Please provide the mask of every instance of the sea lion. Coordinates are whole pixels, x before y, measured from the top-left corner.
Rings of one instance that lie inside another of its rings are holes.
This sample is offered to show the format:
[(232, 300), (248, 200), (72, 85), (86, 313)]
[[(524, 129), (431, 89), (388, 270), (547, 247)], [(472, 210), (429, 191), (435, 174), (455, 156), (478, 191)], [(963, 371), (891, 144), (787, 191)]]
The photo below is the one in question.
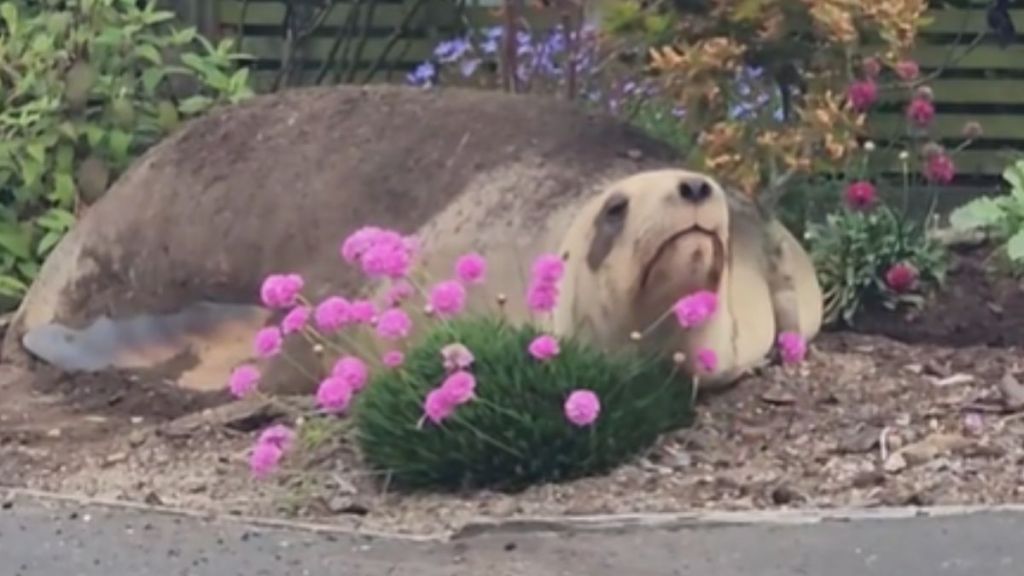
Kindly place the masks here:
[[(478, 305), (492, 305), (497, 292), (507, 293), (509, 313), (522, 304), (521, 265), (539, 251), (553, 249), (577, 203), (600, 192), (605, 183), (638, 171), (674, 165), (679, 154), (669, 146), (607, 115), (586, 113), (572, 103), (550, 98), (467, 89), (426, 90), (400, 86), (341, 86), (305, 88), (264, 95), (193, 120), (139, 158), (81, 218), (48, 258), (11, 323), (2, 349), (5, 361), (43, 360), (67, 371), (131, 370), (146, 378), (193, 389), (222, 391), (232, 367), (253, 357), (253, 335), (282, 317), (260, 306), (260, 282), (272, 273), (299, 273), (306, 280), (303, 292), (315, 305), (330, 294), (356, 298), (368, 287), (365, 276), (339, 256), (339, 244), (352, 232), (368, 224), (419, 236), (431, 280), (450, 278), (454, 259), (466, 251), (477, 250), (489, 259), (488, 284), (470, 291)], [(265, 391), (306, 392), (313, 384), (295, 373), (286, 361), (268, 363), (263, 383)], [(285, 349), (302, 364), (310, 361), (303, 339), (288, 338)]]
[[(696, 352), (704, 347), (714, 351), (719, 362), (713, 372), (699, 378), (702, 390), (721, 389), (736, 382), (738, 378), (769, 355), (780, 332), (795, 331), (809, 341), (819, 332), (822, 316), (822, 295), (812, 262), (800, 243), (777, 219), (765, 217), (754, 204), (736, 193), (727, 193), (715, 178), (700, 172), (677, 169), (643, 171), (614, 182), (583, 206), (567, 229), (559, 250), (566, 267), (552, 328), (560, 335), (572, 334), (611, 350), (632, 344), (634, 332), (642, 334), (639, 344), (669, 354), (684, 353), (688, 372), (694, 373)], [(718, 295), (719, 311), (703, 326), (683, 330), (669, 312), (680, 297), (705, 289)]]

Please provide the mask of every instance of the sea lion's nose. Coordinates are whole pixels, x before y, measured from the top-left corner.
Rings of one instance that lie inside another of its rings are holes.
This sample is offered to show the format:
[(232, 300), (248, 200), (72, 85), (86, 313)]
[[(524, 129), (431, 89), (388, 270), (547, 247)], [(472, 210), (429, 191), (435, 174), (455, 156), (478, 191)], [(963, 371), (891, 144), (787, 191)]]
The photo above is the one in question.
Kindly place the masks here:
[(682, 199), (693, 204), (698, 204), (706, 200), (712, 194), (712, 189), (708, 181), (702, 178), (689, 178), (681, 181), (678, 186), (678, 192)]

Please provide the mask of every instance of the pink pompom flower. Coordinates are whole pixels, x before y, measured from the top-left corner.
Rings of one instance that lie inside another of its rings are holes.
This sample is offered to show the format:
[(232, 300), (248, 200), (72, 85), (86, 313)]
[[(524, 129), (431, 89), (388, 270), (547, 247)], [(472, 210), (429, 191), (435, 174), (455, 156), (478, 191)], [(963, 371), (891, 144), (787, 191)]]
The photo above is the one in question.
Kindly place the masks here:
[(681, 327), (686, 328), (696, 327), (704, 323), (717, 311), (718, 303), (718, 297), (714, 292), (703, 290), (681, 298), (674, 306), (673, 310)]
[(450, 372), (468, 369), (473, 363), (475, 359), (473, 355), (469, 349), (460, 343), (452, 343), (442, 348), (440, 352), (445, 369)]
[(301, 331), (307, 324), (311, 314), (311, 309), (307, 306), (297, 306), (290, 311), (282, 320), (281, 325), (282, 332), (286, 335)]
[(885, 273), (885, 279), (886, 283), (890, 289), (897, 293), (904, 293), (913, 289), (917, 282), (919, 275), (918, 269), (911, 264), (906, 262), (900, 262), (891, 266)]
[(414, 288), (410, 283), (404, 280), (399, 280), (391, 285), (386, 293), (385, 300), (389, 307), (394, 307), (399, 305), (408, 298), (414, 294)]
[(474, 397), (476, 382), (475, 378), (470, 372), (459, 370), (448, 375), (440, 387), (448, 396), (452, 402), (456, 405), (464, 404)]
[(802, 362), (806, 355), (806, 342), (801, 334), (790, 331), (780, 333), (777, 339), (782, 361), (786, 364), (794, 364)]
[(600, 413), (600, 402), (597, 394), (592, 391), (584, 389), (574, 391), (569, 395), (564, 404), (564, 412), (567, 419), (573, 424), (580, 427), (589, 425), (595, 421)]
[(457, 261), (455, 267), (456, 277), (462, 282), (468, 284), (479, 284), (483, 282), (485, 278), (487, 268), (485, 259), (480, 254), (473, 252), (461, 256)]
[(369, 370), (365, 363), (359, 358), (352, 356), (344, 356), (334, 363), (330, 376), (339, 378), (346, 382), (353, 393), (358, 392), (364, 388), (369, 378)]
[(457, 281), (451, 280), (443, 281), (435, 285), (430, 292), (429, 303), (434, 312), (441, 316), (446, 317), (457, 315), (464, 309), (466, 302), (466, 290), (462, 284)]
[(907, 110), (907, 118), (914, 124), (919, 127), (926, 127), (931, 123), (935, 115), (935, 111), (934, 104), (926, 98), (920, 97), (916, 97), (909, 104)]
[(914, 80), (919, 76), (920, 70), (919, 65), (913, 60), (904, 60), (897, 63), (895, 67), (896, 74), (903, 80), (908, 82)]
[(539, 284), (554, 284), (560, 281), (564, 275), (565, 266), (563, 260), (555, 254), (545, 253), (536, 258), (531, 268), (531, 274), (533, 282)]
[(716, 352), (709, 348), (701, 348), (696, 355), (696, 363), (699, 371), (708, 374), (714, 373), (716, 371), (718, 364), (718, 358)]
[(845, 202), (849, 208), (856, 210), (863, 210), (868, 208), (876, 202), (877, 198), (877, 192), (875, 186), (871, 183), (867, 181), (856, 181), (849, 184), (846, 189), (844, 196)]
[(367, 226), (359, 229), (348, 236), (343, 242), (340, 248), (340, 253), (343, 259), (349, 263), (356, 263), (369, 248), (374, 245), (379, 235), (383, 232), (380, 228), (372, 226)]
[(864, 60), (862, 65), (865, 74), (868, 78), (873, 79), (877, 78), (880, 74), (882, 69), (881, 64), (877, 58), (869, 57)]
[(256, 479), (264, 479), (275, 471), (279, 464), (284, 454), (283, 450), (274, 444), (258, 442), (254, 445), (249, 458), (249, 465), (251, 473)]
[(393, 308), (384, 312), (378, 317), (376, 327), (376, 332), (382, 339), (392, 341), (399, 340), (408, 336), (412, 327), (412, 321), (406, 312), (398, 308)]
[(558, 340), (552, 336), (546, 335), (540, 335), (533, 339), (529, 345), (528, 350), (531, 356), (540, 361), (545, 361), (556, 356), (560, 353), (560, 348)]
[(930, 182), (940, 184), (949, 184), (955, 177), (955, 166), (951, 156), (943, 152), (937, 152), (930, 155), (926, 160), (923, 172), (926, 179)]
[(403, 352), (396, 350), (391, 350), (386, 352), (382, 356), (382, 363), (389, 368), (396, 368), (404, 364), (405, 356)]
[(259, 370), (253, 364), (244, 364), (235, 368), (231, 373), (229, 379), (229, 388), (234, 397), (241, 398), (248, 395), (256, 390), (261, 375)]
[(343, 377), (332, 375), (321, 382), (317, 389), (316, 398), (317, 404), (326, 411), (332, 413), (337, 413), (342, 412), (347, 409), (351, 401), (354, 392), (349, 383)]
[(559, 296), (559, 290), (557, 286), (553, 284), (533, 282), (529, 287), (527, 294), (527, 303), (530, 310), (535, 313), (550, 312), (556, 307)]
[(878, 100), (878, 88), (876, 83), (872, 80), (856, 81), (850, 85), (847, 92), (847, 98), (854, 110), (858, 112), (865, 112)]
[(372, 323), (377, 312), (377, 310), (373, 302), (369, 300), (362, 299), (351, 302), (349, 313), (352, 321), (361, 324), (366, 325)]
[(270, 444), (276, 446), (286, 453), (294, 444), (296, 435), (294, 431), (286, 426), (281, 424), (275, 424), (264, 429), (261, 433), (258, 439), (258, 443)]
[(457, 406), (449, 392), (442, 388), (441, 386), (430, 391), (427, 395), (424, 401), (424, 412), (426, 417), (435, 424), (439, 424), (453, 414)]
[(314, 312), (314, 322), (319, 329), (330, 332), (336, 331), (341, 329), (351, 321), (351, 304), (347, 299), (337, 296), (332, 296), (327, 298), (318, 305)]
[(304, 279), (299, 274), (273, 274), (265, 278), (261, 288), (261, 299), (264, 305), (270, 308), (288, 308), (294, 306), (299, 294), (304, 286)]
[(256, 355), (262, 358), (269, 358), (274, 356), (281, 352), (283, 341), (283, 336), (280, 329), (276, 326), (269, 326), (258, 331), (254, 339), (254, 348)]

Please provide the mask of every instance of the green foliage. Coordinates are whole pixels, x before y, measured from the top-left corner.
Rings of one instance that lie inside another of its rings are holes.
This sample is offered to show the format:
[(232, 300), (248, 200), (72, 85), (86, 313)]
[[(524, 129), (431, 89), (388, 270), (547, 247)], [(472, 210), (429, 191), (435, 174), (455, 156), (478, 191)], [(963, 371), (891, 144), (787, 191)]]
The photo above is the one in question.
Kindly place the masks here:
[(1004, 169), (1003, 178), (1010, 186), (1010, 193), (996, 197), (980, 197), (954, 210), (950, 215), (950, 223), (956, 229), (963, 231), (983, 231), (989, 233), (1001, 246), (1000, 252), (1008, 260), (1011, 270), (1018, 274), (1024, 270), (1024, 160), (1020, 160)]
[[(182, 122), (222, 103), (236, 103), (250, 96), (248, 69), (237, 69), (230, 40), (215, 46), (191, 29), (171, 27), (172, 12), (157, 10), (153, 1), (140, 8), (135, 0), (85, 0), (74, 2), (8, 0), (0, 3), (0, 207), (0, 297), (16, 302), (33, 278), (39, 265), (73, 223), (78, 204), (94, 202), (132, 161)], [(192, 82), (197, 89), (185, 98), (176, 97), (173, 90), (178, 82)]]
[[(864, 307), (877, 306), (894, 309), (902, 305), (917, 307), (924, 305), (923, 289), (940, 287), (944, 283), (948, 256), (943, 246), (928, 236), (924, 226), (900, 216), (887, 206), (883, 205), (868, 211), (844, 210), (829, 214), (823, 223), (809, 223), (807, 237), (812, 257), (825, 295), (825, 324), (840, 321), (852, 326), (855, 317)], [(918, 272), (917, 287), (912, 291), (898, 292), (888, 286), (885, 276), (892, 266), (902, 263), (911, 264)]]
[[(692, 422), (692, 386), (675, 372), (670, 359), (642, 359), (630, 351), (613, 357), (570, 340), (562, 340), (560, 355), (543, 363), (528, 355), (528, 344), (539, 334), (534, 327), (513, 327), (496, 318), (467, 317), (433, 329), (418, 346), (410, 351), (401, 370), (380, 372), (368, 385), (355, 404), (355, 426), (364, 457), (372, 468), (388, 475), (392, 484), (400, 487), (453, 489), (479, 487), (515, 490), (537, 482), (559, 481), (604, 472), (646, 449), (662, 433)], [(476, 399), (458, 408), (454, 415), (437, 426), (427, 421), (419, 428), (425, 395), (445, 378), (440, 349), (456, 341), (473, 352), (475, 361), (470, 369), (476, 378)], [(567, 421), (562, 408), (569, 393), (578, 387), (594, 391), (601, 400), (601, 415), (590, 427), (577, 428)]]

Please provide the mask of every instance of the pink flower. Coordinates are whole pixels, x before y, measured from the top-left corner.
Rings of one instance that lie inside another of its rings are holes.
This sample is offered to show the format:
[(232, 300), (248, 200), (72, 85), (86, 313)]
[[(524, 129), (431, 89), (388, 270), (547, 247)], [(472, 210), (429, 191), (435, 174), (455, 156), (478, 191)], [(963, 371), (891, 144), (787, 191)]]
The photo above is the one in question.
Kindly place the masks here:
[(900, 78), (905, 81), (911, 81), (917, 78), (920, 72), (918, 64), (912, 60), (903, 60), (895, 65), (895, 71)]
[(261, 375), (258, 369), (254, 366), (250, 364), (244, 364), (235, 368), (230, 375), (229, 380), (229, 388), (232, 394), (236, 397), (241, 398), (253, 392), (256, 388)]
[(877, 199), (877, 194), (875, 186), (871, 183), (867, 181), (857, 181), (851, 183), (847, 186), (844, 198), (848, 207), (855, 210), (865, 209), (874, 204)]
[(284, 453), (282, 449), (273, 444), (257, 442), (253, 448), (249, 459), (249, 463), (251, 474), (258, 479), (262, 479), (270, 475), (277, 467)]
[(457, 405), (453, 400), (447, 391), (440, 387), (434, 389), (428, 393), (424, 401), (424, 411), (427, 418), (436, 424), (440, 423), (445, 419), (452, 415)]
[(399, 280), (390, 287), (385, 297), (385, 301), (389, 307), (397, 306), (400, 304), (414, 293), (413, 287), (406, 280)]
[(926, 127), (933, 120), (935, 113), (935, 109), (933, 103), (925, 98), (917, 97), (912, 100), (908, 106), (907, 111), (907, 117), (911, 122), (920, 127)]
[(718, 357), (714, 350), (707, 348), (701, 348), (696, 355), (696, 361), (698, 368), (701, 372), (709, 374), (714, 373), (718, 365)]
[(534, 312), (550, 312), (555, 308), (559, 295), (559, 290), (556, 285), (549, 283), (539, 283), (535, 282), (530, 285), (527, 295), (527, 303), (530, 310)]
[(412, 263), (411, 253), (405, 249), (404, 245), (379, 244), (373, 246), (363, 254), (361, 260), (363, 272), (371, 278), (381, 278), (386, 277), (395, 279), (405, 277)]
[(258, 331), (254, 339), (254, 347), (256, 355), (262, 358), (268, 358), (274, 356), (280, 352), (283, 344), (283, 337), (279, 328), (275, 326), (269, 326)]
[(376, 240), (383, 230), (377, 227), (367, 226), (357, 230), (345, 239), (341, 246), (340, 251), (341, 256), (347, 263), (356, 263), (368, 249), (375, 244)]
[(376, 333), (383, 339), (393, 341), (408, 337), (413, 323), (407, 313), (400, 309), (396, 308), (392, 308), (382, 313), (378, 318), (376, 326)]
[(862, 65), (865, 75), (869, 78), (874, 79), (878, 77), (881, 72), (881, 65), (877, 58), (870, 57), (864, 60)]
[(893, 265), (888, 269), (885, 275), (885, 280), (890, 289), (897, 293), (904, 293), (913, 289), (918, 279), (919, 275), (918, 270), (912, 264), (905, 262), (901, 262)]
[(486, 261), (479, 253), (469, 253), (460, 257), (456, 263), (455, 270), (457, 278), (462, 282), (468, 284), (478, 284), (483, 282), (486, 272)]
[(582, 389), (573, 391), (566, 400), (564, 404), (564, 412), (567, 419), (573, 424), (577, 426), (585, 426), (594, 422), (597, 418), (600, 412), (600, 402), (598, 397), (593, 391)]
[(450, 280), (441, 282), (434, 286), (430, 294), (430, 305), (436, 313), (442, 316), (451, 316), (459, 313), (464, 309), (466, 298), (466, 291), (462, 284), (456, 281)]
[(342, 328), (351, 321), (351, 303), (343, 297), (333, 296), (327, 298), (317, 306), (314, 312), (314, 320), (318, 328), (325, 331), (335, 331)]
[(276, 424), (264, 429), (258, 439), (258, 443), (274, 445), (283, 451), (288, 451), (294, 443), (295, 439), (295, 432), (286, 426), (280, 424)]
[(339, 359), (332, 368), (331, 375), (344, 381), (354, 394), (364, 388), (367, 382), (369, 375), (369, 371), (365, 363), (358, 358), (351, 356), (346, 356)]
[(788, 364), (795, 364), (801, 362), (804, 358), (806, 354), (806, 343), (801, 335), (795, 332), (788, 331), (780, 333), (777, 340), (783, 363)]
[(311, 314), (310, 308), (306, 306), (297, 306), (290, 311), (283, 319), (281, 324), (282, 332), (286, 335), (301, 331), (306, 325)]
[(264, 305), (270, 308), (287, 308), (293, 306), (304, 285), (304, 279), (299, 274), (276, 274), (266, 277), (261, 287), (261, 299)]
[(541, 255), (535, 260), (531, 270), (533, 282), (537, 284), (554, 284), (561, 280), (564, 274), (564, 261), (555, 254), (546, 253)]
[(863, 112), (867, 110), (877, 101), (878, 95), (878, 91), (877, 84), (872, 80), (853, 82), (849, 87), (847, 93), (847, 97), (854, 110), (858, 112)]
[(718, 298), (716, 293), (704, 290), (697, 292), (682, 298), (675, 304), (674, 311), (680, 326), (684, 328), (689, 328), (698, 326), (704, 323), (716, 312), (718, 304)]
[(367, 324), (371, 323), (376, 313), (376, 308), (371, 300), (357, 300), (352, 302), (349, 309), (349, 313), (352, 321), (362, 324)]
[(476, 385), (475, 377), (470, 373), (462, 370), (459, 370), (447, 376), (440, 388), (446, 393), (451, 401), (456, 405), (463, 404), (473, 398)]
[(923, 172), (926, 179), (931, 182), (941, 184), (948, 184), (953, 181), (955, 174), (955, 166), (951, 157), (942, 151), (931, 155), (927, 158)]
[(405, 356), (403, 352), (396, 350), (386, 351), (382, 356), (382, 363), (387, 367), (392, 368), (396, 368), (400, 366), (404, 363)]
[(441, 350), (441, 355), (445, 369), (450, 372), (467, 369), (471, 366), (474, 361), (474, 357), (470, 350), (460, 343), (454, 343), (445, 346)]
[(549, 335), (541, 335), (532, 340), (528, 348), (529, 352), (535, 359), (543, 361), (558, 355), (560, 351), (559, 343), (557, 339)]
[(347, 409), (351, 401), (353, 394), (353, 390), (347, 381), (339, 376), (332, 375), (321, 382), (316, 393), (316, 398), (317, 404), (327, 412), (335, 413), (342, 412)]

